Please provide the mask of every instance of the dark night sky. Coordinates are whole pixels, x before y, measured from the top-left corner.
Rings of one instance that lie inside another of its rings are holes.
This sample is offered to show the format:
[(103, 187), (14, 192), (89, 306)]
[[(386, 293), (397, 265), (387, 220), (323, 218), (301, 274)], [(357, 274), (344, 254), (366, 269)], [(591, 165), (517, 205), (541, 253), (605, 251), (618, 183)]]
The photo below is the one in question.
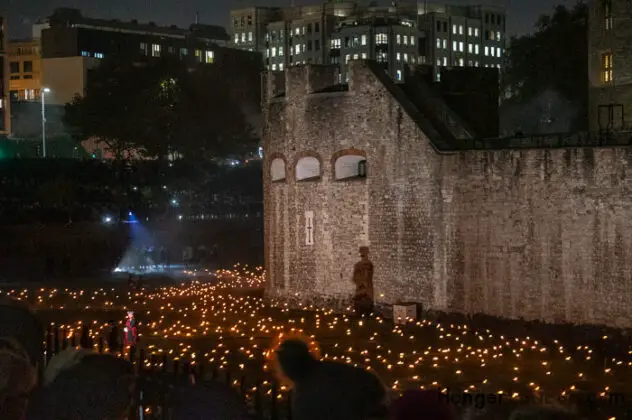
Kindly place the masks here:
[[(36, 20), (48, 16), (56, 7), (72, 7), (81, 9), (85, 16), (129, 20), (135, 18), (141, 21), (153, 21), (159, 24), (173, 24), (185, 27), (194, 21), (196, 11), (200, 11), (200, 22), (227, 26), (229, 19), (229, 9), (237, 7), (243, 7), (255, 4), (262, 5), (289, 5), (292, 0), (130, 0), (0, 0), (0, 11), (8, 9), (9, 25), (9, 33), (12, 38), (30, 36), (30, 24)], [(508, 10), (508, 30), (509, 34), (530, 32), (538, 15), (550, 12), (554, 4), (573, 5), (577, 0), (458, 0), (433, 1), (429, 0), (428, 3), (485, 4), (505, 4)], [(294, 4), (299, 5), (316, 3), (320, 0), (294, 0)]]

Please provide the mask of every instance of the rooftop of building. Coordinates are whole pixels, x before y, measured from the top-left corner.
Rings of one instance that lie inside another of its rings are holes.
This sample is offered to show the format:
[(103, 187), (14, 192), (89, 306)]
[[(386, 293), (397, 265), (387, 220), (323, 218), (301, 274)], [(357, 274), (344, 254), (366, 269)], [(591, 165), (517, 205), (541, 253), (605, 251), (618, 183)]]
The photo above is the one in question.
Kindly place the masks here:
[(125, 22), (115, 19), (110, 20), (93, 18), (83, 16), (80, 10), (69, 8), (59, 8), (54, 11), (49, 20), (51, 27), (88, 27), (105, 30), (115, 30), (151, 34), (157, 34), (168, 37), (176, 37), (180, 38), (191, 36), (213, 40), (222, 41), (229, 41), (230, 38), (225, 28), (220, 26), (195, 23), (191, 25), (188, 29), (181, 28), (174, 25), (168, 26), (158, 26), (153, 22), (143, 23), (133, 20), (129, 22)]

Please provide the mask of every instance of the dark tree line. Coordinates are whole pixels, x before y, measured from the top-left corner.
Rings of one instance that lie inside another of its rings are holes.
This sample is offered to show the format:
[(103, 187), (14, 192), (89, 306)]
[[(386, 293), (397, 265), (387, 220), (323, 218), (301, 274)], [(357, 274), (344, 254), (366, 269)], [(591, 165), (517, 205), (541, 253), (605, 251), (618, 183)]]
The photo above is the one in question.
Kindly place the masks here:
[(132, 62), (114, 59), (106, 60), (90, 75), (85, 96), (76, 96), (72, 103), (66, 105), (64, 122), (78, 141), (95, 138), (102, 142), (117, 158), (122, 159), (131, 151), (139, 152), (145, 157), (164, 159), (171, 155), (192, 159), (208, 159), (242, 154), (254, 150), (257, 142), (253, 127), (248, 124), (243, 104), (233, 98), (232, 85), (225, 82), (231, 77), (223, 67), (214, 65), (200, 66), (192, 70), (183, 62), (174, 58), (166, 58)]
[[(532, 118), (546, 114), (550, 124), (554, 125), (556, 119), (566, 119), (568, 124), (557, 124), (557, 126), (567, 125), (570, 131), (586, 129), (587, 123), (588, 83), (588, 7), (584, 2), (579, 2), (571, 9), (561, 6), (555, 7), (553, 14), (541, 16), (536, 23), (534, 33), (511, 38), (508, 43), (505, 72), (502, 76), (502, 91), (506, 94), (502, 106), (503, 110), (513, 109), (524, 118)], [(529, 108), (534, 112), (528, 112), (525, 108)]]

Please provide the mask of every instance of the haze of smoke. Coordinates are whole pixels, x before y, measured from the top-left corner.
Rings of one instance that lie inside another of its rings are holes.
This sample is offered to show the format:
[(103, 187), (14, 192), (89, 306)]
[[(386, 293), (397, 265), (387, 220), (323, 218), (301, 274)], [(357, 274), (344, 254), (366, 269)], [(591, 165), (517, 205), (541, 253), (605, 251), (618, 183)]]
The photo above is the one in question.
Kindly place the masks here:
[(546, 90), (536, 97), (527, 103), (522, 104), (508, 103), (507, 102), (501, 105), (500, 113), (501, 131), (504, 135), (509, 136), (521, 131), (526, 135), (534, 134), (566, 133), (572, 130), (573, 123), (578, 114), (578, 108), (575, 104), (563, 97), (557, 92), (553, 90)]

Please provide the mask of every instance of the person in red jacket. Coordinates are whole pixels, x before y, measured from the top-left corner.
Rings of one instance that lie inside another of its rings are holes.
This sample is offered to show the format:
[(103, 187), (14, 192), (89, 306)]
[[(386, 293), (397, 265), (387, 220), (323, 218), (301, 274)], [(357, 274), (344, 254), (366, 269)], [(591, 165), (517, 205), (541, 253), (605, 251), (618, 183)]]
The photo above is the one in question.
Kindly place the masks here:
[(126, 323), (124, 329), (124, 340), (125, 346), (135, 347), (137, 342), (137, 330), (136, 321), (134, 317), (134, 311), (127, 311), (127, 318)]

